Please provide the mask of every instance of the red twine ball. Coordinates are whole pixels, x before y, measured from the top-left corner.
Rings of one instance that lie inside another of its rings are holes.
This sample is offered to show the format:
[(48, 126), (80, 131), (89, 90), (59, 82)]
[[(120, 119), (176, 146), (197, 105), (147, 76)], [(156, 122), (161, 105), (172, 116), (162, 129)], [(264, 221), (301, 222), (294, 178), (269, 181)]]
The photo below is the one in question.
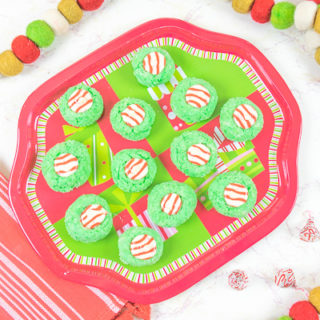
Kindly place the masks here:
[(255, 0), (255, 1), (251, 10), (251, 15), (253, 20), (259, 23), (265, 23), (269, 21), (270, 20), (271, 10), (275, 3), (274, 4), (274, 0)]
[(248, 284), (248, 278), (247, 274), (243, 271), (239, 270), (235, 270), (229, 275), (228, 280), (229, 285), (234, 289), (238, 290), (242, 290), (246, 288)]
[(292, 306), (290, 310), (289, 315), (293, 320), (319, 320), (318, 314), (316, 310), (312, 305), (312, 304), (307, 301), (301, 301), (296, 303)]
[(24, 63), (28, 64), (34, 62), (38, 58), (40, 54), (40, 50), (33, 41), (32, 41), (25, 36), (21, 35), (15, 38), (12, 42), (11, 46), (12, 50), (16, 57)]
[(80, 7), (84, 10), (88, 11), (92, 11), (97, 9), (103, 4), (104, 0), (78, 0), (78, 3)]
[(296, 283), (295, 275), (294, 274), (293, 270), (289, 268), (290, 269), (283, 269), (279, 270), (275, 276), (275, 284), (280, 287), (284, 288), (291, 287), (295, 287)]

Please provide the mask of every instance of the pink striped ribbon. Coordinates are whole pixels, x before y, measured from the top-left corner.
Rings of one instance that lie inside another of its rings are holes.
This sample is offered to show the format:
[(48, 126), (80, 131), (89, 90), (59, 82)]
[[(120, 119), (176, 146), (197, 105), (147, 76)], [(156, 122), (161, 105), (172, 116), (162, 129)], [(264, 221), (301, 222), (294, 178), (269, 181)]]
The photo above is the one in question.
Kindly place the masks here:
[(22, 231), (19, 227), (10, 206), (8, 196), (8, 180), (0, 173), (0, 215), (1, 219), (0, 230), (0, 320), (10, 319), (19, 320), (36, 320), (40, 319), (44, 320), (55, 319), (69, 320), (114, 319), (133, 319), (133, 314), (145, 320), (150, 318), (150, 306), (144, 306), (130, 303), (112, 294), (93, 287), (78, 284), (63, 280), (51, 272), (43, 263), (27, 241)]

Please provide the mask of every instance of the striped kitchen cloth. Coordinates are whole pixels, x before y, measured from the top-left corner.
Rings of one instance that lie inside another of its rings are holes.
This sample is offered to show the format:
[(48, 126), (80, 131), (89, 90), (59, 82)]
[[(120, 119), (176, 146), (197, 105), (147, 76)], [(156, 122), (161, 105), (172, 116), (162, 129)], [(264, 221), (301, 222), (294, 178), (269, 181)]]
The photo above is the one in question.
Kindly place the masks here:
[(133, 319), (133, 315), (142, 319), (150, 319), (150, 306), (130, 303), (112, 294), (93, 287), (78, 284), (63, 280), (50, 271), (43, 263), (27, 241), (22, 231), (16, 221), (10, 206), (8, 198), (8, 180), (0, 173), (0, 291), (0, 320), (12, 319), (17, 320), (24, 319), (61, 320), (107, 320), (115, 319), (128, 320)]

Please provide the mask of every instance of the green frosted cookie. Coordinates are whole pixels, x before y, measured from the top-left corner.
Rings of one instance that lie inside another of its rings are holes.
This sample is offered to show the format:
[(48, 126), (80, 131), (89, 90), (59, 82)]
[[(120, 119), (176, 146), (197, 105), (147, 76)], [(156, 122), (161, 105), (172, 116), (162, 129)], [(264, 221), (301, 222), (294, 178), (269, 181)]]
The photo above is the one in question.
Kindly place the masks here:
[(91, 242), (95, 242), (104, 238), (110, 233), (113, 225), (112, 215), (108, 204), (106, 200), (94, 194), (88, 194), (81, 196), (71, 204), (66, 213), (65, 218), (65, 226), (70, 236), (75, 240), (87, 243)]
[(123, 263), (138, 267), (142, 266), (151, 265), (157, 262), (161, 258), (163, 251), (163, 242), (159, 234), (154, 230), (149, 228), (141, 227), (134, 227), (127, 229), (124, 233), (120, 235), (118, 242), (119, 250), (119, 254), (120, 258)]
[(212, 170), (214, 169), (217, 158), (217, 149), (212, 139), (206, 134), (202, 132), (198, 131), (193, 131), (189, 132), (185, 132), (178, 137), (174, 139), (171, 145), (171, 157), (172, 161), (180, 171), (182, 171), (185, 175), (193, 177), (202, 177), (208, 174)]
[(189, 185), (175, 181), (165, 182), (157, 185), (153, 188), (148, 197), (148, 212), (153, 222), (158, 225), (164, 227), (176, 227), (186, 222), (191, 216), (197, 204), (197, 198), (195, 192)]
[(152, 48), (144, 48), (139, 50), (135, 55), (132, 60), (132, 64), (134, 72), (135, 77), (137, 78), (138, 82), (147, 87), (152, 87), (169, 82), (172, 77), (175, 70), (175, 65), (173, 60), (167, 51), (163, 49), (151, 47)]
[(155, 161), (151, 156), (149, 152), (141, 149), (124, 149), (117, 153), (114, 157), (112, 161), (111, 172), (112, 170), (112, 177), (116, 185), (121, 189), (126, 192), (137, 192), (142, 191), (148, 188), (152, 183), (155, 177), (157, 171), (157, 167)]
[(230, 171), (232, 172), (227, 172), (220, 175), (213, 181), (208, 190), (208, 196), (214, 207), (220, 214), (227, 216), (239, 218), (247, 215), (255, 206), (257, 199), (257, 190), (255, 185), (251, 178), (250, 178), (245, 174), (238, 171)]
[(88, 126), (92, 124), (98, 120), (101, 116), (103, 112), (104, 108), (103, 100), (99, 92), (93, 88), (82, 84), (80, 84), (73, 87), (69, 88), (65, 94), (61, 97), (59, 109), (64, 119), (70, 124), (77, 127), (83, 127)]
[(143, 100), (132, 98), (125, 98), (116, 103), (112, 109), (110, 114), (110, 118), (111, 124), (115, 132), (127, 139), (136, 141), (141, 140), (149, 136), (153, 124), (155, 119), (155, 113), (151, 106)]
[(91, 171), (91, 165), (90, 156), (85, 146), (81, 142), (70, 140), (58, 144), (51, 148), (47, 153), (41, 165), (42, 172), (46, 181), (51, 189), (60, 192), (68, 192), (84, 184), (89, 178)]
[(238, 141), (246, 141), (251, 140), (257, 136), (262, 129), (264, 124), (263, 115), (261, 111), (254, 103), (247, 99), (242, 97), (237, 98), (232, 98), (227, 101), (224, 105), (221, 110), (220, 117), (220, 126), (223, 133), (229, 140)]
[(170, 103), (173, 111), (178, 117), (188, 123), (193, 123), (208, 119), (211, 117), (216, 107), (218, 99), (217, 93), (214, 87), (208, 82), (204, 80), (195, 78), (187, 78), (182, 80), (175, 89), (172, 94)]

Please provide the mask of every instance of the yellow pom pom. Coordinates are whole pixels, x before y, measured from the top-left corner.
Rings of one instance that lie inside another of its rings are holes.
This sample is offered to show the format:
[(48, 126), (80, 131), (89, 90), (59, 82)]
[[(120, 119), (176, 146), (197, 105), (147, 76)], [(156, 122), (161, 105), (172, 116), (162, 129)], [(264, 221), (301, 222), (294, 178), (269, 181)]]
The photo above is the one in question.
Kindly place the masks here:
[[(319, 314), (320, 312), (320, 287), (317, 287), (312, 290), (311, 291), (309, 297), (309, 301), (317, 310)], [(320, 65), (320, 48), (317, 49), (316, 58), (317, 61)]]
[(251, 8), (252, 7), (255, 0), (233, 0), (232, 2), (232, 6), (235, 11), (239, 13), (246, 13), (250, 12)]
[(17, 58), (11, 50), (6, 50), (0, 54), (0, 74), (4, 75), (5, 76), (13, 76), (18, 74), (22, 71), (24, 66), (22, 62)]
[(316, 16), (314, 23), (314, 30), (319, 33), (320, 33), (320, 8), (318, 8)]
[(74, 24), (81, 20), (82, 16), (83, 16), (83, 12), (82, 10), (75, 0), (61, 0), (59, 4), (58, 5), (58, 9), (68, 21), (70, 24)]

